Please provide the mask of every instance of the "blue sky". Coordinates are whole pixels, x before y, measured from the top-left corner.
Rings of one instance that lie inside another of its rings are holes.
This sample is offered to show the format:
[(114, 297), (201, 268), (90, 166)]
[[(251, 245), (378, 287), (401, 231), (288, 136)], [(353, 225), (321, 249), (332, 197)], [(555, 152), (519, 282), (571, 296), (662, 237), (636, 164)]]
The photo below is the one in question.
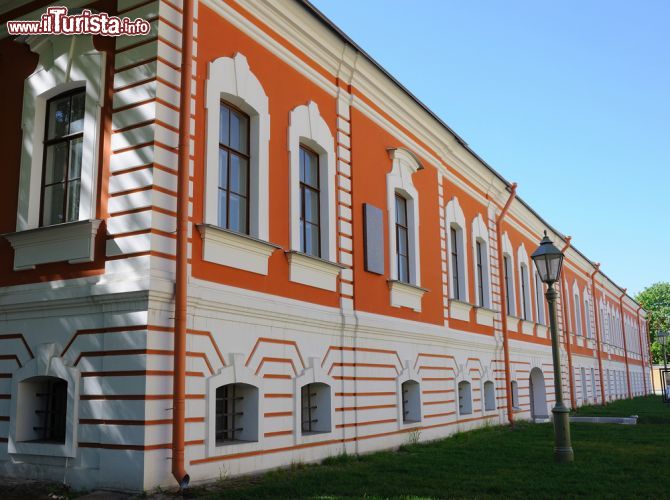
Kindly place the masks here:
[(573, 1), (395, 0), (312, 0), (318, 8), (466, 140), (471, 147), (506, 178), (519, 184), (519, 195), (557, 229), (573, 237), (573, 244), (594, 261), (601, 261), (603, 271), (633, 295), (655, 281), (670, 281), (670, 62), (670, 2), (663, 0), (624, 1), (614, 0)]

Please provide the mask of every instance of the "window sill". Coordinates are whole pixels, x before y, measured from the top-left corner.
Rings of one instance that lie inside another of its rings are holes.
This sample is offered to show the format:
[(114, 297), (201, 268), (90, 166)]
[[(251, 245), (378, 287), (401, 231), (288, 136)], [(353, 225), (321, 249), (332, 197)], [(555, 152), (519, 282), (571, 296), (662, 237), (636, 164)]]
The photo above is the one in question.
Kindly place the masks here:
[(197, 226), (203, 241), (203, 260), (263, 275), (268, 275), (268, 261), (271, 254), (280, 247), (271, 243), (243, 234), (238, 233), (209, 224), (201, 224)]
[(537, 325), (536, 329), (538, 337), (544, 338), (548, 338), (549, 336), (549, 331), (546, 325), (538, 324)]
[(417, 312), (421, 312), (421, 304), (423, 296), (428, 290), (415, 285), (395, 280), (388, 280), (391, 298), (390, 302), (392, 307), (407, 307)]
[(451, 318), (462, 321), (469, 322), (470, 320), (470, 313), (474, 305), (454, 299), (450, 299), (449, 302), (450, 309), (449, 312)]
[(72, 264), (94, 261), (95, 238), (101, 222), (100, 219), (77, 221), (31, 229), (2, 235), (10, 243), (14, 250), (14, 270), (25, 270), (34, 269), (36, 265), (65, 261)]
[(507, 318), (507, 327), (509, 331), (518, 332), (519, 332), (519, 324), (521, 320), (519, 317), (508, 315)]
[(487, 326), (494, 327), (494, 320), (496, 312), (488, 308), (482, 307), (476, 307), (476, 320), (477, 324)]
[(340, 272), (345, 266), (296, 251), (286, 251), (289, 264), (289, 280), (293, 282), (302, 284), (330, 291), (337, 291), (337, 278)]
[(529, 335), (533, 335), (534, 331), (535, 323), (531, 321), (526, 320), (522, 320), (521, 325), (521, 333)]

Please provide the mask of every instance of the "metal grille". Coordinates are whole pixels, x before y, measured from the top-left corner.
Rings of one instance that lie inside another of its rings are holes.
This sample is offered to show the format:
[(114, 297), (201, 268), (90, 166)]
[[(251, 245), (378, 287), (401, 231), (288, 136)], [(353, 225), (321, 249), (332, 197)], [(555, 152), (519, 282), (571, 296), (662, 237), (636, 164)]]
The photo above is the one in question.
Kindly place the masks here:
[(301, 424), (302, 432), (314, 432), (314, 424), (318, 423), (318, 419), (313, 418), (317, 409), (316, 400), (317, 393), (314, 384), (307, 384), (301, 388), (301, 405), (302, 409), (301, 414)]
[(245, 397), (238, 395), (239, 390), (234, 383), (217, 388), (216, 394), (216, 411), (215, 436), (217, 442), (237, 441), (240, 432), (244, 430), (239, 424), (244, 412), (240, 411), (241, 403)]
[(65, 443), (65, 438), (67, 399), (67, 382), (56, 378), (46, 380), (40, 387), (39, 392), (35, 393), (40, 402), (39, 408), (35, 412), (40, 418), (41, 425), (32, 427), (38, 433), (38, 440), (43, 441)]

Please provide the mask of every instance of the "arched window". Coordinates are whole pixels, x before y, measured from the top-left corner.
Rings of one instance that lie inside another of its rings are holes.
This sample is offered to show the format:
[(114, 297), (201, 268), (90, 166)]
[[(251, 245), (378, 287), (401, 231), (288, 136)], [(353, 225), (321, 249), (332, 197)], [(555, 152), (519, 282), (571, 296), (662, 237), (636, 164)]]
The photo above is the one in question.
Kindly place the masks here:
[(517, 256), (519, 267), (520, 296), (521, 304), (521, 309), (520, 313), (522, 318), (527, 321), (532, 321), (532, 316), (531, 291), (528, 255), (523, 244), (518, 247)]
[(581, 336), (583, 335), (582, 328), (581, 305), (580, 295), (578, 285), (576, 281), (573, 281), (573, 318), (575, 327), (575, 331), (576, 335)]
[(511, 384), (512, 403), (512, 407), (515, 409), (519, 409), (520, 408), (519, 397), (519, 392), (518, 385), (517, 381), (512, 381)]
[(494, 383), (491, 381), (486, 381), (484, 384), (484, 406), (485, 411), (492, 411), (496, 409), (496, 400)]
[(67, 403), (68, 395), (68, 384), (66, 380), (50, 376), (39, 376), (20, 381), (18, 388), (18, 408), (15, 439), (20, 442), (40, 442), (58, 444), (64, 444), (66, 437)]
[(302, 386), (301, 391), (301, 429), (303, 434), (331, 432), (331, 391), (330, 386), (324, 383), (315, 382)]
[(506, 313), (511, 316), (516, 316), (516, 306), (514, 274), (514, 270), (513, 249), (507, 233), (503, 233), (503, 254), (502, 258), (504, 286), (506, 298)]
[(395, 199), (395, 203), (396, 221), (395, 225), (397, 266), (398, 280), (405, 283), (410, 283), (409, 252), (409, 232), (407, 212), (407, 201), (405, 197), (396, 192)]
[(591, 303), (589, 295), (585, 291), (584, 296), (584, 309), (586, 328), (586, 338), (593, 338), (594, 336), (592, 327), (591, 312)]
[(539, 275), (536, 270), (534, 273), (535, 289), (536, 308), (537, 318), (537, 322), (542, 325), (546, 325), (545, 312), (545, 300), (543, 292), (543, 285)]
[(459, 415), (465, 415), (472, 414), (472, 407), (471, 386), (470, 382), (466, 381), (461, 381), (458, 385)]
[(413, 380), (408, 380), (402, 383), (401, 388), (403, 423), (408, 423), (419, 422), (421, 419), (420, 385), (420, 384)]
[(259, 404), (257, 387), (243, 383), (234, 383), (221, 386), (216, 389), (215, 424), (215, 433), (216, 445), (231, 444), (239, 442), (258, 441), (258, 418)]
[(479, 307), (491, 308), (490, 288), (489, 246), (488, 248), (489, 235), (487, 228), (481, 215), (477, 215), (474, 219), (472, 225), (472, 235), (474, 246), (474, 259), (475, 281), (476, 303)]
[(458, 198), (454, 197), (447, 204), (445, 208), (447, 235), (446, 234), (449, 265), (450, 280), (449, 285), (450, 298), (464, 302), (468, 302), (467, 277), (466, 249), (465, 218), (459, 203)]

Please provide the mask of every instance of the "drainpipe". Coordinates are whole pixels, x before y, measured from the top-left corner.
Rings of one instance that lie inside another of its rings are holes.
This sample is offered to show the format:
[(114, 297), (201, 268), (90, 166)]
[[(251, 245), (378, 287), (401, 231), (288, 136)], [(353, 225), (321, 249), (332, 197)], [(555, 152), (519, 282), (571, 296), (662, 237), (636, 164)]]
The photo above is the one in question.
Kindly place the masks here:
[(516, 196), (517, 183), (512, 183), (510, 189), (510, 195), (504, 207), (496, 220), (497, 245), (498, 257), (498, 279), (501, 290), (501, 318), (503, 338), (503, 345), (505, 369), (506, 391), (507, 411), (508, 421), (512, 426), (514, 423), (512, 403), (510, 362), (508, 336), (507, 315), (508, 316), (506, 290), (504, 284), (504, 262), (502, 248), (502, 223), (512, 202)]
[(601, 338), (600, 311), (596, 297), (595, 276), (598, 273), (600, 265), (599, 263), (594, 263), (594, 271), (591, 275), (592, 295), (594, 301), (596, 330), (596, 339), (600, 378), (601, 396), (601, 401), (602, 405), (605, 405), (604, 375), (602, 365), (602, 359), (601, 346), (602, 348)]
[[(569, 375), (570, 395), (571, 404), (572, 408), (576, 408), (576, 402), (574, 390), (574, 372), (572, 363), (569, 321), (568, 300), (568, 296), (566, 292), (567, 285), (565, 279), (565, 273), (561, 280), (561, 299), (563, 314), (563, 321), (565, 341), (567, 354)], [(561, 250), (561, 253), (565, 254), (565, 253), (571, 245), (571, 236), (566, 236), (564, 246)]]
[(647, 345), (649, 356), (651, 371), (651, 379), (653, 395), (655, 392), (654, 371), (651, 345), (652, 344), (650, 331), (649, 330), (649, 320), (645, 318), (645, 322)]
[(642, 363), (643, 369), (643, 380), (645, 395), (647, 395), (646, 373), (646, 366), (644, 358), (643, 350), (644, 348), (642, 340), (641, 330), (640, 313), (642, 306), (639, 306), (636, 312), (638, 328), (638, 335), (640, 350), (640, 355)]
[(626, 334), (626, 330), (624, 318), (623, 298), (626, 294), (627, 289), (624, 288), (622, 294), (619, 298), (620, 307), (621, 313), (621, 322), (623, 342), (626, 368), (627, 383), (628, 393), (629, 399), (632, 399), (632, 393), (630, 379), (630, 374), (628, 356)]
[(173, 399), (172, 442), (172, 473), (182, 489), (189, 485), (190, 476), (186, 472), (184, 466), (185, 434), (186, 357), (187, 285), (187, 264), (189, 185), (191, 96), (192, 70), (193, 5), (191, 0), (183, 0), (182, 49), (182, 59), (180, 85), (180, 104), (178, 158), (177, 221), (176, 271), (174, 324)]

